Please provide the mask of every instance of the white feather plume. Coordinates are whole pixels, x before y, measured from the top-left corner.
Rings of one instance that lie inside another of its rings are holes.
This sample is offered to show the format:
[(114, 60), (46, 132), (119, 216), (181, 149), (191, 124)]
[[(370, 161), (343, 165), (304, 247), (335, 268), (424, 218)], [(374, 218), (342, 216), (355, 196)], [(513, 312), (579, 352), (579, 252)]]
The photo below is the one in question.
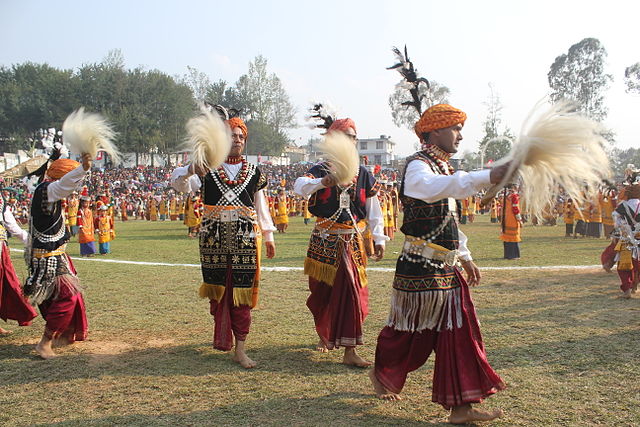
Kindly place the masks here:
[(231, 148), (231, 134), (229, 128), (219, 116), (216, 112), (212, 112), (203, 108), (200, 115), (192, 118), (187, 122), (186, 127), (188, 136), (186, 142), (187, 149), (190, 153), (192, 163), (197, 166), (207, 169), (214, 169), (220, 166), (228, 156)]
[(520, 194), (526, 212), (533, 216), (540, 217), (543, 211), (556, 197), (560, 188), (579, 205), (594, 198), (603, 179), (608, 178), (611, 174), (608, 158), (603, 148), (605, 141), (602, 135), (604, 129), (599, 123), (584, 116), (577, 112), (574, 104), (566, 101), (562, 101), (546, 108), (541, 101), (529, 115), (523, 124), (520, 135), (507, 156), (496, 163), (496, 167), (511, 160), (509, 171), (499, 186), (504, 186), (518, 172), (523, 184)]
[(358, 173), (359, 167), (359, 156), (354, 142), (342, 132), (335, 131), (328, 133), (318, 147), (319, 151), (323, 152), (325, 160), (329, 163), (331, 171), (330, 172), (336, 182), (342, 185), (348, 185)]
[(95, 159), (98, 151), (103, 151), (107, 153), (115, 164), (120, 163), (121, 155), (112, 141), (116, 134), (110, 125), (103, 116), (97, 113), (86, 113), (83, 106), (69, 115), (63, 124), (62, 130), (64, 143), (67, 144), (72, 152), (81, 154), (88, 153)]

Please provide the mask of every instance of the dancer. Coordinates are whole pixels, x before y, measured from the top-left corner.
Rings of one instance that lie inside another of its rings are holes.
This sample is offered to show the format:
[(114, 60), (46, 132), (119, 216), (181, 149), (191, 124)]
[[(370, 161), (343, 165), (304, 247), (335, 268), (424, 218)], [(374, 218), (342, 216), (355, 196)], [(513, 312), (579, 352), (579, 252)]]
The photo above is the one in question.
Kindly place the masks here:
[(32, 303), (38, 305), (41, 313), (46, 322), (44, 333), (36, 348), (37, 354), (45, 360), (56, 356), (53, 350), (54, 343), (63, 345), (86, 339), (88, 328), (84, 301), (75, 268), (65, 251), (70, 235), (65, 228), (61, 201), (77, 188), (84, 178), (92, 163), (91, 154), (83, 154), (81, 163), (68, 159), (56, 159), (47, 169), (44, 181), (34, 191), (31, 207), (30, 241), (29, 274), (24, 289), (26, 295), (30, 297)]
[[(501, 416), (500, 410), (486, 412), (475, 409), (471, 405), (504, 388), (505, 384), (488, 363), (469, 287), (478, 285), (481, 277), (468, 249), (466, 236), (459, 230), (457, 216), (462, 206), (453, 199), (464, 199), (493, 183), (500, 182), (508, 169), (508, 164), (494, 169), (468, 173), (454, 171), (448, 159), (458, 151), (467, 114), (449, 105), (441, 104), (429, 108), (415, 125), (415, 129), (424, 149), (408, 158), (400, 187), (400, 196), (404, 209), (404, 218), (401, 230), (407, 239), (397, 262), (392, 294), (391, 309), (387, 324), (379, 334), (376, 351), (375, 368), (369, 373), (375, 392), (380, 399), (398, 400), (408, 374), (424, 364), (433, 350), (437, 350), (433, 377), (432, 400), (450, 411), (449, 423), (461, 423), (490, 420)], [(468, 282), (463, 278), (458, 265), (466, 272)]]
[(218, 168), (207, 170), (193, 163), (187, 166), (176, 168), (172, 175), (172, 186), (179, 192), (194, 192), (203, 186), (204, 211), (200, 232), (200, 256), (202, 268), (203, 282), (200, 288), (200, 296), (210, 300), (210, 311), (215, 321), (213, 345), (216, 350), (231, 351), (235, 335), (235, 350), (232, 360), (246, 368), (254, 368), (257, 364), (246, 355), (245, 345), (251, 322), (251, 309), (257, 305), (260, 265), (261, 235), (264, 239), (267, 257), (272, 259), (275, 255), (275, 245), (273, 239), (274, 228), (268, 209), (264, 192), (267, 183), (266, 178), (256, 166), (248, 162), (242, 155), (248, 134), (247, 126), (240, 118), (235, 117), (226, 121), (231, 130), (232, 146), (226, 161)]
[(615, 229), (613, 233), (613, 243), (616, 251), (615, 260), (617, 263), (617, 270), (621, 283), (620, 288), (623, 293), (621, 298), (630, 299), (639, 279), (640, 271), (640, 171), (636, 171), (628, 179), (623, 191), (625, 201), (621, 201), (613, 213), (613, 217), (615, 224)]
[[(315, 227), (312, 233), (304, 267), (305, 274), (309, 276), (309, 288), (311, 292), (306, 304), (314, 316), (316, 331), (320, 339), (316, 349), (322, 353), (335, 348), (344, 347), (343, 364), (366, 368), (372, 364), (356, 353), (356, 346), (364, 344), (362, 325), (368, 313), (368, 292), (366, 272), (366, 256), (362, 236), (368, 220), (375, 244), (375, 260), (381, 259), (384, 254), (385, 242), (388, 238), (384, 234), (384, 220), (377, 194), (379, 185), (369, 171), (361, 165), (353, 182), (348, 185), (338, 185), (330, 172), (330, 164), (321, 163), (311, 168), (306, 175), (295, 180), (294, 191), (299, 195), (309, 199), (309, 211), (317, 218)], [(335, 120), (331, 122), (327, 132), (343, 132), (356, 144), (356, 124), (350, 119)]]
[[(38, 315), (25, 298), (23, 294), (21, 285), (12, 263), (7, 242), (7, 231), (13, 236), (18, 238), (26, 245), (29, 239), (28, 233), (19, 226), (16, 221), (11, 208), (5, 205), (4, 197), (0, 194), (0, 318), (6, 322), (8, 320), (16, 320), (20, 326), (29, 326), (33, 318)], [(0, 327), (0, 336), (10, 334), (10, 331)]]

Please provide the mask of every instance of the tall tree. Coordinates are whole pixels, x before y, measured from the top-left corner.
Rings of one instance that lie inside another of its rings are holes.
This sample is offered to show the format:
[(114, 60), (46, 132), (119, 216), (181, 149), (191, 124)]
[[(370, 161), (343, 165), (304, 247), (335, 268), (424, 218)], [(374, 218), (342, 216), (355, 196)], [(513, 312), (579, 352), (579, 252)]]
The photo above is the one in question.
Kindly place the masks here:
[(258, 121), (273, 126), (278, 133), (295, 126), (295, 110), (279, 78), (273, 73), (269, 74), (267, 70), (267, 59), (259, 54), (249, 65), (248, 72), (240, 77), (231, 91), (225, 91), (225, 97), (234, 102), (231, 106), (243, 110), (248, 119)]
[(629, 93), (640, 94), (640, 61), (630, 66), (625, 69), (625, 77), (626, 91)]
[(586, 38), (568, 48), (568, 53), (558, 56), (551, 66), (548, 75), (549, 84), (552, 90), (550, 97), (554, 102), (566, 97), (577, 103), (581, 111), (593, 119), (601, 121), (606, 118), (608, 110), (604, 103), (604, 92), (608, 87), (613, 78), (610, 74), (605, 73), (604, 69), (607, 52), (598, 39), (592, 38)]
[(204, 73), (191, 66), (187, 66), (188, 73), (183, 76), (182, 82), (186, 85), (192, 90), (194, 98), (198, 101), (202, 102), (206, 100), (207, 94), (211, 84), (209, 77)]
[[(405, 127), (412, 131), (415, 123), (420, 119), (416, 110), (413, 106), (402, 105), (403, 103), (411, 100), (411, 96), (408, 90), (403, 87), (401, 82), (395, 88), (388, 100), (391, 111), (394, 124), (399, 127)], [(449, 88), (435, 81), (429, 80), (430, 87), (428, 89), (426, 85), (419, 85), (419, 95), (425, 95), (422, 101), (422, 112), (433, 105), (441, 103), (448, 103), (448, 98), (450, 94)]]
[(486, 162), (500, 159), (508, 153), (511, 147), (511, 143), (513, 136), (508, 128), (504, 128), (501, 132), (501, 112), (503, 107), (498, 94), (494, 92), (492, 85), (490, 84), (491, 93), (489, 99), (484, 104), (487, 108), (487, 115), (484, 122), (484, 128), (485, 132), (483, 137), (479, 143), (479, 167), (483, 167)]

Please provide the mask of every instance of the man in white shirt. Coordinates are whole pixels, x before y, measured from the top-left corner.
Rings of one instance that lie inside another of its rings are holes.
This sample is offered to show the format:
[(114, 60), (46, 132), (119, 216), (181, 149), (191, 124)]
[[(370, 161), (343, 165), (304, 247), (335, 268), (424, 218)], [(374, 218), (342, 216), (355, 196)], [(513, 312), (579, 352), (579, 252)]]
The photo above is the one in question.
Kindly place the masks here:
[[(309, 288), (311, 292), (306, 304), (314, 316), (316, 331), (320, 339), (317, 350), (322, 352), (341, 347), (345, 348), (343, 363), (359, 367), (367, 367), (372, 364), (357, 354), (355, 346), (364, 344), (362, 325), (368, 313), (368, 291), (366, 271), (366, 257), (362, 235), (368, 222), (375, 244), (375, 259), (382, 259), (387, 238), (384, 234), (384, 223), (377, 193), (380, 185), (366, 168), (360, 166), (358, 174), (349, 186), (336, 185), (326, 163), (320, 163), (309, 170), (306, 175), (298, 178), (293, 188), (297, 194), (308, 199), (308, 209), (317, 219), (310, 241), (303, 271), (309, 276)], [(350, 119), (335, 120), (329, 128), (328, 132), (343, 132), (356, 143), (355, 123)]]
[[(504, 383), (488, 363), (468, 286), (475, 286), (480, 282), (480, 271), (474, 263), (466, 243), (468, 238), (458, 229), (459, 200), (475, 194), (484, 187), (500, 182), (507, 170), (507, 166), (476, 172), (455, 172), (448, 160), (457, 150), (462, 137), (461, 131), (467, 116), (464, 112), (448, 105), (438, 104), (423, 113), (415, 128), (424, 149), (408, 158), (399, 193), (404, 213), (402, 230), (406, 239), (397, 263), (392, 292), (391, 309), (387, 325), (379, 334), (376, 352), (375, 367), (369, 374), (378, 398), (397, 401), (408, 374), (424, 364), (433, 350), (437, 349), (432, 390), (432, 400), (450, 411), (449, 421), (455, 424), (495, 419), (502, 414), (499, 410), (487, 412), (474, 409), (470, 405), (504, 388)], [(461, 274), (459, 266), (467, 273), (468, 285)]]
[(232, 145), (227, 161), (215, 170), (202, 170), (192, 164), (174, 169), (171, 180), (172, 186), (179, 192), (194, 193), (203, 187), (204, 210), (199, 238), (203, 282), (199, 292), (200, 296), (210, 300), (210, 311), (215, 321), (213, 347), (219, 350), (228, 351), (233, 347), (233, 337), (235, 337), (235, 349), (233, 360), (245, 368), (253, 368), (257, 363), (248, 357), (245, 350), (245, 344), (251, 322), (251, 309), (257, 304), (260, 265), (259, 246), (264, 238), (267, 258), (275, 257), (275, 247), (273, 239), (274, 226), (268, 209), (264, 190), (267, 184), (266, 178), (255, 165), (248, 163), (242, 155), (248, 133), (245, 123), (239, 118), (230, 118), (227, 123), (231, 129)]

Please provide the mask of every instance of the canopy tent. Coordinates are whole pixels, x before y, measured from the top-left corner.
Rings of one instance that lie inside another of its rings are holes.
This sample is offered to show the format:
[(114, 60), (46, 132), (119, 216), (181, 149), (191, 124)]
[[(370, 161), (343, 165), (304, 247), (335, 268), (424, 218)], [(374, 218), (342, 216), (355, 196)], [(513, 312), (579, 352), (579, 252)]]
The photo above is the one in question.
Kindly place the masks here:
[(42, 155), (30, 159), (0, 173), (0, 178), (10, 179), (14, 179), (21, 178), (36, 170), (41, 166), (48, 160), (48, 156)]

